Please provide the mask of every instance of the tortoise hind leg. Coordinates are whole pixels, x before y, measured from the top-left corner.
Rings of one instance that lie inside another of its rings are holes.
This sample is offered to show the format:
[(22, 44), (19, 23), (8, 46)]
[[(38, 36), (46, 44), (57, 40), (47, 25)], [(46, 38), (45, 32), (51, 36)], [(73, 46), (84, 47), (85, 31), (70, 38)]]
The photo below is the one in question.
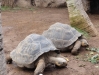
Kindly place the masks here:
[(45, 68), (45, 63), (44, 58), (40, 58), (37, 63), (36, 70), (35, 68), (34, 75), (44, 75), (42, 74)]
[(6, 57), (6, 63), (8, 64), (12, 64), (12, 57), (11, 59), (10, 54), (7, 54)]
[(81, 46), (81, 41), (79, 40), (77, 40), (74, 45), (73, 50), (72, 48), (71, 52), (73, 55), (77, 55), (78, 54), (78, 50)]

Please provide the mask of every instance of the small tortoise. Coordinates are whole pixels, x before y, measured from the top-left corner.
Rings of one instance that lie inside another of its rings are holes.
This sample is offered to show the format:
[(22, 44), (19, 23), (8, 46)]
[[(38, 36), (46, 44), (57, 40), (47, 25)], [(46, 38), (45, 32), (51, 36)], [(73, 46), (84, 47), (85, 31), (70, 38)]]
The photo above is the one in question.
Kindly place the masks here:
[(50, 40), (45, 37), (41, 35), (35, 34), (30, 34), (30, 35), (26, 37), (23, 41), (20, 42), (16, 48), (17, 49), (15, 49), (11, 52), (10, 53), (7, 57), (6, 60), (7, 63), (11, 64), (12, 62), (12, 61), (16, 63), (19, 67), (34, 68), (36, 68), (34, 72), (34, 75), (44, 75), (42, 74), (46, 66), (50, 63), (55, 64), (57, 66), (62, 67), (66, 67), (67, 65), (67, 61), (65, 57), (58, 53), (56, 52), (60, 50), (56, 49), (56, 48), (51, 41), (52, 40)]
[(48, 38), (52, 41), (56, 48), (60, 49), (62, 51), (67, 51), (67, 50), (71, 51), (71, 53), (75, 55), (78, 54), (78, 51), (81, 46), (84, 46), (82, 47), (87, 46), (88, 46), (88, 42), (85, 40), (84, 36), (75, 29), (69, 25), (65, 24), (63, 24), (58, 22), (50, 26), (50, 28), (48, 30), (44, 31), (42, 35)]

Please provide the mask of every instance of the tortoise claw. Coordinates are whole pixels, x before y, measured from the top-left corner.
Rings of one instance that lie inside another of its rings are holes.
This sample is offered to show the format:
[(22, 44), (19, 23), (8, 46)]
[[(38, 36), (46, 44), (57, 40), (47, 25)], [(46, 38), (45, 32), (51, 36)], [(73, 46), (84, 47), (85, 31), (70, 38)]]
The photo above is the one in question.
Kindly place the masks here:
[(64, 59), (68, 62), (69, 62), (69, 59), (67, 58)]

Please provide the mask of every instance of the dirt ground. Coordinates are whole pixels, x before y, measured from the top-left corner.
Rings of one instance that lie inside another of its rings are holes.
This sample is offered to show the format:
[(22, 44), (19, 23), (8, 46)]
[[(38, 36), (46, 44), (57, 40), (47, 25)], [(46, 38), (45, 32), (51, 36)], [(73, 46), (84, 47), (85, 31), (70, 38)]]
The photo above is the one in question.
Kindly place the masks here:
[[(7, 54), (15, 48), (21, 40), (22, 40), (28, 35), (32, 33), (35, 33), (42, 34), (43, 31), (49, 28), (50, 25), (55, 23), (56, 22), (66, 23), (69, 24), (68, 12), (66, 8), (35, 8), (31, 9), (27, 9), (17, 10), (3, 11), (2, 14), (2, 22), (4, 38), (4, 48), (5, 54)], [(69, 59), (68, 66), (65, 68), (60, 69), (53, 67), (52, 66), (45, 69), (44, 74), (45, 75), (99, 75), (99, 64), (92, 64), (91, 62), (83, 60), (86, 55), (90, 53), (90, 51), (86, 51), (86, 50), (82, 48), (79, 54), (80, 55), (74, 56), (69, 53), (61, 53)], [(18, 68), (15, 64), (12, 65), (10, 64), (7, 65), (8, 75), (33, 75), (33, 71), (35, 70), (22, 69)], [(99, 36), (95, 37), (88, 37), (87, 39), (89, 43), (90, 47), (94, 47), (99, 48)], [(89, 16), (94, 24), (98, 31), (99, 33), (99, 15), (93, 15), (89, 14)]]

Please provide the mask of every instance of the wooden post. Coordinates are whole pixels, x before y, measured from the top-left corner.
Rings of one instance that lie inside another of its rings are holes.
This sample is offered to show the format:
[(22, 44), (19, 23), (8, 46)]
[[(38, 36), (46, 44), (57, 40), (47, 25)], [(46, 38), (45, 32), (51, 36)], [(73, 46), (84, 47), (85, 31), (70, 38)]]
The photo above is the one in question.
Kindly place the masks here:
[(83, 7), (82, 0), (66, 0), (69, 14), (70, 22), (71, 26), (76, 27), (74, 28), (78, 28), (85, 31), (89, 33), (89, 35), (93, 36), (97, 36), (98, 34), (97, 30), (96, 29), (88, 16)]

